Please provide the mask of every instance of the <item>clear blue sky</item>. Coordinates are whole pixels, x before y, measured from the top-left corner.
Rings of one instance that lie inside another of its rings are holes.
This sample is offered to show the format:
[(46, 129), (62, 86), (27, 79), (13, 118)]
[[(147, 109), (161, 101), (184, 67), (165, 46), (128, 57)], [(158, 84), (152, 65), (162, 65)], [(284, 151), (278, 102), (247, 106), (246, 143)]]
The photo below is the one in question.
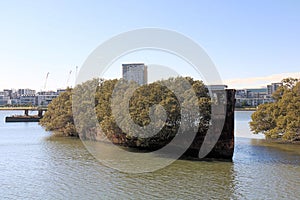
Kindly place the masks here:
[(287, 73), (300, 75), (300, 1), (294, 0), (231, 1), (213, 0), (200, 1), (148, 0), (104, 1), (82, 1), (76, 0), (64, 1), (60, 0), (38, 1), (17, 1), (0, 1), (0, 64), (1, 68), (0, 77), (0, 89), (9, 88), (33, 88), (39, 90), (43, 87), (46, 75), (49, 71), (48, 89), (52, 89), (65, 86), (69, 71), (74, 70), (70, 81), (74, 82), (75, 65), (80, 67), (91, 52), (104, 41), (117, 34), (134, 29), (146, 27), (153, 27), (170, 29), (181, 33), (191, 38), (204, 48), (215, 64), (223, 80), (231, 87), (256, 87), (272, 81), (280, 81), (280, 77)]

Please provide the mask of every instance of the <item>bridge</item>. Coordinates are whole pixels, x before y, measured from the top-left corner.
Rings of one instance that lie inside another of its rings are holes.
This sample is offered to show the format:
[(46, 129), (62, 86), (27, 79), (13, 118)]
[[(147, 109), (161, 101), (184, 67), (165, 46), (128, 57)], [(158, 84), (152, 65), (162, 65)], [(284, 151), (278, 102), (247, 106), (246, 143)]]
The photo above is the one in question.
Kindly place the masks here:
[(0, 107), (0, 112), (1, 110), (6, 111), (24, 111), (24, 115), (26, 116), (30, 115), (29, 114), (28, 115), (29, 111), (38, 111), (38, 116), (42, 117), (43, 116), (43, 112), (47, 111), (47, 107)]

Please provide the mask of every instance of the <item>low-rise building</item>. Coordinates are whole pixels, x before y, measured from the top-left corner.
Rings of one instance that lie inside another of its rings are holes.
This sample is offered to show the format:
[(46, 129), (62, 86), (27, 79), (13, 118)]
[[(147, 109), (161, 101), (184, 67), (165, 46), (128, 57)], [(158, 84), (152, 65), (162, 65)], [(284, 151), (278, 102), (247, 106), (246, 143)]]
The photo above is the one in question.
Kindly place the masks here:
[(25, 88), (27, 89), (18, 89), (18, 94), (19, 96), (26, 95), (35, 95), (36, 93), (36, 91), (31, 89)]
[(43, 92), (38, 92), (37, 95), (37, 105), (40, 106), (48, 106), (48, 105), (52, 100), (58, 96), (58, 93), (54, 91), (41, 91)]
[(66, 89), (57, 89), (57, 93), (58, 95), (66, 91)]
[(8, 105), (17, 106), (29, 105), (36, 106), (46, 106), (55, 98), (61, 93), (67, 91), (64, 89), (57, 89), (57, 91), (43, 91), (36, 93), (36, 91), (35, 90), (27, 89), (16, 89), (18, 90), (10, 89), (5, 89), (2, 91), (0, 91), (0, 106)]
[(20, 105), (36, 106), (37, 104), (37, 99), (36, 95), (22, 95), (21, 97), (20, 95), (19, 101)]
[(1, 91), (0, 94), (0, 106), (3, 106), (8, 104), (10, 99), (9, 97), (9, 93), (6, 91)]
[(224, 90), (228, 88), (228, 86), (226, 85), (207, 85), (207, 87), (206, 85), (207, 89), (212, 91), (217, 90)]
[(283, 85), (282, 83), (271, 83), (269, 86), (268, 84), (266, 88), (260, 88), (242, 89), (236, 90), (236, 107), (240, 107), (249, 106), (253, 107), (257, 106), (261, 104), (273, 102), (274, 100), (272, 97), (272, 95), (279, 87)]

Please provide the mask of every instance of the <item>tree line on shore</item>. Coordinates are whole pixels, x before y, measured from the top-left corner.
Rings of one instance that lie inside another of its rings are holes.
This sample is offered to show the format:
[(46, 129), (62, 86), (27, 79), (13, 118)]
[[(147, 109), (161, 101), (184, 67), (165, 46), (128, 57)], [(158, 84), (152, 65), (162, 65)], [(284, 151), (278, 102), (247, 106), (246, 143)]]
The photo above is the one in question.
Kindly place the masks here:
[(250, 128), (255, 134), (259, 133), (263, 133), (268, 139), (279, 139), (285, 141), (300, 141), (300, 83), (299, 79), (291, 78), (287, 78), (282, 80), (283, 86), (279, 87), (273, 94), (273, 99), (276, 100), (272, 103), (268, 103), (259, 105), (256, 112), (253, 113), (251, 117)]

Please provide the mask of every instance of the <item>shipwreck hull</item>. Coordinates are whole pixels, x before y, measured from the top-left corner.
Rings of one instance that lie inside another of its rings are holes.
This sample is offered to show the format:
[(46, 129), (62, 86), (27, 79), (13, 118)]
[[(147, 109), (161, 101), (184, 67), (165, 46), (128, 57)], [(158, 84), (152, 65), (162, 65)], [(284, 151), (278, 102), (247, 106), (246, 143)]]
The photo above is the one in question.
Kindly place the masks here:
[[(211, 120), (212, 126), (209, 133), (205, 133), (198, 131), (190, 146), (185, 150), (183, 156), (182, 154), (181, 159), (201, 160), (213, 159), (231, 161), (233, 156), (234, 150), (234, 116), (235, 94), (235, 90), (225, 90), (220, 91), (213, 91), (214, 100), (218, 102)], [(100, 131), (96, 131), (95, 129), (89, 132), (84, 135), (80, 135), (80, 138), (84, 140), (89, 140), (103, 142), (107, 142), (115, 144), (115, 145), (127, 148), (129, 152), (130, 151), (152, 152), (157, 150), (163, 147), (169, 143), (172, 138), (167, 141), (163, 140), (155, 140), (155, 143), (150, 140), (146, 142), (142, 142), (135, 138), (128, 139), (124, 133), (117, 133), (109, 134), (109, 137), (107, 137)], [(178, 148), (182, 148), (184, 141), (179, 143), (172, 147), (175, 153), (178, 149)], [(199, 155), (200, 149), (204, 145), (210, 147), (205, 149), (209, 152)], [(218, 124), (222, 126), (214, 126), (214, 123)], [(168, 154), (172, 155), (172, 152), (165, 152)], [(205, 136), (209, 134), (209, 138)]]
[[(203, 157), (199, 157), (199, 153), (201, 148), (203, 144), (204, 138), (203, 134), (197, 134), (195, 138), (190, 146), (181, 158), (189, 159), (188, 158), (192, 159), (201, 160), (214, 159), (227, 160), (231, 161), (233, 157), (234, 151), (234, 119), (235, 97), (235, 90), (225, 90), (225, 96), (225, 102), (224, 107), (219, 109), (225, 109), (220, 111), (216, 111), (217, 115), (220, 114), (220, 117), (216, 116), (215, 115), (216, 119), (212, 119), (217, 123), (223, 124), (220, 131), (219, 127), (215, 127), (210, 134), (216, 134), (216, 136), (210, 137), (206, 143), (210, 143), (214, 147)], [(214, 91), (218, 94), (224, 93), (220, 91)], [(217, 133), (221, 133), (219, 137)], [(218, 137), (216, 142), (216, 137)], [(225, 116), (222, 115), (225, 114)]]

